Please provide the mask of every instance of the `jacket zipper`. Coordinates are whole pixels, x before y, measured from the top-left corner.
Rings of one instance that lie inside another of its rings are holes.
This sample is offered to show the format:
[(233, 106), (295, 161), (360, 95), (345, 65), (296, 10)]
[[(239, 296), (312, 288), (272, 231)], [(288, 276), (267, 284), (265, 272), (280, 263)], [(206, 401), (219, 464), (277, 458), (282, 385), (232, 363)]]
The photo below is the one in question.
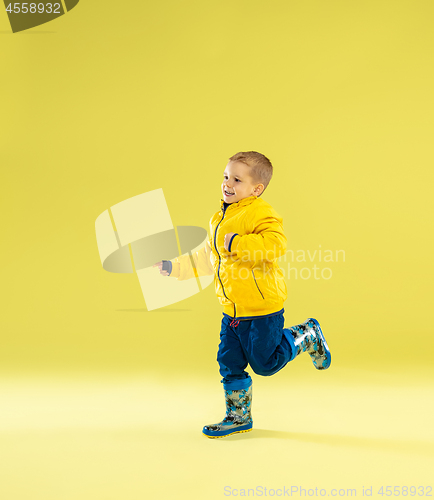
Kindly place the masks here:
[[(231, 302), (232, 302), (227, 296), (224, 290), (224, 289), (219, 273), (221, 261), (221, 258), (217, 248), (216, 242), (217, 240), (217, 230), (225, 215), (225, 214), (227, 207), (224, 207), (223, 212), (223, 216), (217, 225), (215, 230), (214, 241), (214, 245), (217, 253), (219, 257), (218, 273), (218, 277), (221, 284), (224, 296)], [(234, 305), (234, 318), (236, 317), (236, 313), (235, 302)]]
[(264, 297), (260, 289), (259, 288), (258, 284), (257, 284), (253, 270), (252, 268), (252, 274), (257, 288), (263, 299), (264, 299)]

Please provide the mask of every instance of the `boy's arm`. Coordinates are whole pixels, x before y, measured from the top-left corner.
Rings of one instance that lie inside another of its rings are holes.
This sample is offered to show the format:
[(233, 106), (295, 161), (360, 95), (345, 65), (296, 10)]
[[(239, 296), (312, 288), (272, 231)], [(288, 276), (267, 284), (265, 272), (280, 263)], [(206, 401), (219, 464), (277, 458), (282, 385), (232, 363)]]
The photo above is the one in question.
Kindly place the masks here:
[(171, 263), (172, 267), (168, 275), (177, 278), (179, 281), (193, 278), (196, 276), (195, 272), (196, 270), (198, 276), (214, 275), (214, 270), (211, 264), (210, 256), (211, 254), (211, 247), (209, 239), (207, 239), (204, 247), (201, 248), (192, 254), (194, 264), (194, 268), (191, 261), (190, 255), (183, 255), (169, 262)]
[(231, 238), (227, 248), (229, 252), (236, 252), (239, 259), (243, 261), (272, 261), (286, 253), (287, 240), (283, 230), (283, 221), (272, 208), (260, 216), (254, 222), (255, 228), (251, 234), (244, 235), (234, 234)]

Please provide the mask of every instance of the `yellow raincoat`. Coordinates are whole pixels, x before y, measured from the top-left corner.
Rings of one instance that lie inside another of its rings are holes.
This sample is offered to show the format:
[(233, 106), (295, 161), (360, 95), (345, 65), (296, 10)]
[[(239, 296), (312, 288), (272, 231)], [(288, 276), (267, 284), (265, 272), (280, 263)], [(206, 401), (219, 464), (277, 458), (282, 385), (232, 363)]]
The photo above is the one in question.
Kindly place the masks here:
[[(276, 262), (278, 258), (286, 253), (286, 238), (283, 231), (282, 219), (266, 201), (255, 196), (251, 196), (226, 206), (221, 199), (221, 209), (210, 219), (210, 236), (203, 247), (192, 255), (196, 271), (199, 276), (213, 275), (216, 293), (226, 315), (239, 319), (248, 319), (260, 316), (272, 315), (281, 311), (287, 296), (287, 289), (282, 271)], [(189, 255), (172, 260), (172, 270), (170, 276), (182, 280), (194, 278), (195, 274)], [(224, 248), (225, 234), (235, 232), (229, 245), (230, 251)]]

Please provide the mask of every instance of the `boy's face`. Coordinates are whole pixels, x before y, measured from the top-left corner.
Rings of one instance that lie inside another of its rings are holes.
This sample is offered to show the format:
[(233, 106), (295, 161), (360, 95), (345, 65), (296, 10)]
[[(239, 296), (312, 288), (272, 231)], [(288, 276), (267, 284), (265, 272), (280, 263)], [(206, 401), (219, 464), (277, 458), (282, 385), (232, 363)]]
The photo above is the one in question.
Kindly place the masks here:
[(258, 196), (261, 194), (264, 189), (263, 184), (255, 183), (249, 174), (250, 172), (250, 167), (241, 162), (234, 161), (230, 161), (225, 168), (223, 176), (222, 191), (224, 201), (228, 203), (233, 203), (253, 195)]

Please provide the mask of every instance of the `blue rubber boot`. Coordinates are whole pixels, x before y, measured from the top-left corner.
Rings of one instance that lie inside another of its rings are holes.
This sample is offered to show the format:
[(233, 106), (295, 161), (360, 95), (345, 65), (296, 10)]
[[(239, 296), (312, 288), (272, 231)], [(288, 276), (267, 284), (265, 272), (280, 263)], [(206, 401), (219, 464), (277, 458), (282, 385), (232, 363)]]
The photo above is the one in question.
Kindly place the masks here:
[(294, 339), (294, 343), (297, 349), (296, 356), (302, 352), (308, 352), (316, 369), (321, 370), (329, 368), (331, 361), (331, 354), (317, 319), (310, 318), (302, 324), (288, 328)]
[(222, 421), (216, 424), (208, 425), (204, 426), (203, 430), (203, 434), (210, 438), (222, 438), (237, 433), (247, 432), (252, 430), (253, 423), (251, 415), (252, 387), (251, 383), (246, 389), (230, 390), (225, 389), (226, 415)]

